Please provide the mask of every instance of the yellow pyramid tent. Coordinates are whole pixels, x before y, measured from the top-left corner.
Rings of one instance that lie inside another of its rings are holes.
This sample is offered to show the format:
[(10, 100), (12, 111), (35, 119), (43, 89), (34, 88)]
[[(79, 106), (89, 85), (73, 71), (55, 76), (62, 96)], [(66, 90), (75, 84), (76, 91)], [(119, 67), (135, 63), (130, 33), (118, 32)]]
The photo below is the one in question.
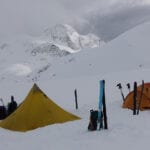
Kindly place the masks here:
[(80, 119), (80, 118), (66, 111), (60, 107), (56, 104), (44, 94), (42, 90), (41, 90), (35, 83), (29, 93), (25, 99), (16, 110), (12, 114), (2, 121), (0, 123), (0, 127), (2, 127), (10, 130), (19, 131), (25, 132), (26, 131), (52, 124), (58, 123), (62, 123), (75, 120)]

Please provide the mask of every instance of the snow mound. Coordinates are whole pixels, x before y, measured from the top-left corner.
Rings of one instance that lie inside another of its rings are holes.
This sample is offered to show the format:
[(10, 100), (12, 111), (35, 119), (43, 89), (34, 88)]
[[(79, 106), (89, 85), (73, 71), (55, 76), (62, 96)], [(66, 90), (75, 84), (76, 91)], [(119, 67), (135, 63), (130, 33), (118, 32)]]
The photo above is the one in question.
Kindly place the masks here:
[(17, 76), (24, 76), (30, 74), (32, 71), (30, 67), (26, 65), (22, 64), (14, 64), (12, 65), (8, 68), (5, 70), (11, 74), (13, 74)]

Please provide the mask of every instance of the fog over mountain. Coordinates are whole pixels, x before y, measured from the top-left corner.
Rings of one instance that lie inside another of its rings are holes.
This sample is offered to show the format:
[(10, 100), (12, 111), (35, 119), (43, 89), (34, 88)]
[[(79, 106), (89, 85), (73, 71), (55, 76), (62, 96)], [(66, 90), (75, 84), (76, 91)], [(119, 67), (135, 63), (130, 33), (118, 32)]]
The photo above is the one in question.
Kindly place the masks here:
[[(150, 20), (150, 6), (148, 5), (131, 5), (127, 4), (127, 5), (119, 7), (116, 5), (115, 5), (110, 8), (114, 11), (109, 11), (105, 13), (101, 12), (101, 9), (99, 9), (88, 14), (87, 14), (85, 22), (82, 25), (82, 29), (80, 25), (78, 29), (85, 33), (90, 32), (94, 33), (103, 38), (104, 41), (108, 41), (113, 39), (122, 33), (134, 27), (139, 24), (143, 23), (149, 20)], [(91, 23), (92, 21), (92, 25)]]
[(150, 18), (150, 2), (147, 0), (128, 0), (124, 1), (114, 0), (106, 0), (108, 1), (103, 0), (99, 1), (100, 0), (78, 0), (74, 1), (66, 0), (16, 0), (9, 1), (5, 0), (0, 0), (0, 19), (1, 17), (0, 24), (0, 40), (5, 39), (3, 38), (13, 36), (19, 34), (26, 34), (35, 35), (40, 34), (43, 30), (45, 28), (53, 26), (58, 23), (64, 23), (69, 24), (78, 30), (82, 34), (86, 33), (91, 32), (95, 33), (106, 41), (113, 39), (121, 33), (135, 26), (136, 25), (149, 20)]

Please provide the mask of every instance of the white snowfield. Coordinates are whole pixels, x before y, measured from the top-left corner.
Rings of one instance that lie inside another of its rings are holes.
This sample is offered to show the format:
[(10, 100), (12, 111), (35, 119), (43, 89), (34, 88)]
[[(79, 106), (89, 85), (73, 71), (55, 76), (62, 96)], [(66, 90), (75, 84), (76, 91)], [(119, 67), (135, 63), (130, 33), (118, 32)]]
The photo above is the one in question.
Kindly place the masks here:
[[(142, 83), (142, 79), (146, 82), (150, 82), (150, 46), (149, 42), (150, 36), (150, 23), (145, 23), (121, 35), (117, 38), (100, 48), (90, 49), (86, 49), (77, 53), (69, 55), (65, 57), (57, 58), (52, 58), (44, 54), (33, 56), (28, 53), (29, 49), (23, 52), (20, 45), (12, 48), (10, 45), (14, 43), (6, 42), (0, 49), (0, 70), (0, 96), (3, 98), (5, 105), (10, 101), (10, 96), (13, 95), (18, 103), (22, 102), (35, 81), (39, 86), (52, 100), (65, 109), (77, 115), (82, 118), (81, 120), (59, 124), (50, 125), (45, 127), (36, 129), (25, 133), (15, 132), (0, 128), (0, 133), (1, 149), (6, 150), (25, 150), (29, 149), (36, 150), (47, 150), (51, 149), (56, 150), (86, 150), (101, 149), (108, 150), (113, 149), (120, 150), (125, 150), (130, 149), (134, 150), (149, 149), (150, 130), (150, 111), (140, 111), (139, 115), (132, 116), (132, 110), (124, 109), (122, 107), (122, 98), (119, 90), (116, 86), (118, 82), (122, 83), (124, 95), (128, 95), (127, 83), (131, 83), (131, 87), (133, 90), (133, 82), (137, 81), (138, 85)], [(90, 109), (98, 109), (99, 89), (99, 80), (104, 79), (106, 84), (106, 99), (108, 123), (108, 130), (104, 130), (91, 132), (87, 131), (89, 120)], [(74, 89), (77, 89), (79, 109), (75, 110), (74, 95)], [(9, 71), (5, 71), (6, 67)], [(16, 51), (18, 52), (16, 56)]]

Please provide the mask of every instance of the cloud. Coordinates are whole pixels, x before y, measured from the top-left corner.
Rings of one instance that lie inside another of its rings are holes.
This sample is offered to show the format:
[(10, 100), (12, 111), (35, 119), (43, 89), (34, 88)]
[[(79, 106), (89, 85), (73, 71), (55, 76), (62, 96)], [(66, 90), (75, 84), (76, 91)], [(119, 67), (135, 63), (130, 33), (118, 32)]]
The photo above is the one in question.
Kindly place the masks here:
[(17, 33), (22, 32), (32, 32), (37, 31), (46, 26), (52, 25), (58, 22), (62, 22), (64, 20), (65, 22), (65, 12), (64, 8), (59, 5), (59, 3), (54, 2), (51, 0), (50, 1), (46, 0), (15, 0), (9, 1), (5, 0), (1, 0), (0, 2), (0, 6), (1, 30), (2, 31)]
[[(139, 16), (139, 20), (142, 19), (142, 16), (148, 16), (147, 13), (149, 13), (148, 8), (149, 4), (149, 0), (128, 0), (124, 1), (116, 0), (100, 0), (102, 1), (96, 0), (40, 0), (0, 0), (0, 36), (7, 35), (11, 35), (23, 33), (34, 34), (38, 34), (46, 28), (54, 25), (58, 23), (68, 23), (79, 29), (83, 32), (87, 29), (92, 31), (97, 32), (100, 27), (102, 29), (97, 33), (100, 34), (100, 32), (103, 36), (107, 33), (100, 31), (106, 29), (111, 29), (106, 23), (112, 23), (114, 27), (115, 24), (124, 22), (124, 20), (121, 20), (123, 14), (124, 19), (130, 19), (130, 12), (134, 14), (138, 21), (138, 14)], [(132, 14), (131, 13), (132, 18), (134, 18)], [(106, 26), (107, 28), (103, 27)], [(79, 28), (84, 27), (81, 29)]]
[[(108, 41), (114, 38), (127, 30), (132, 28), (137, 25), (150, 20), (150, 3), (145, 2), (147, 1), (142, 1), (142, 3), (139, 1), (133, 1), (119, 2), (116, 0), (114, 0), (110, 2), (107, 8), (106, 7), (99, 7), (98, 4), (94, 7), (95, 9), (91, 11), (84, 15), (82, 22), (80, 20), (75, 22), (75, 25), (77, 29), (81, 31), (80, 32), (87, 34), (87, 32), (91, 32), (96, 34), (101, 37), (102, 37), (103, 40)], [(104, 6), (106, 6), (106, 3), (104, 3)], [(105, 10), (102, 9), (106, 8)]]

